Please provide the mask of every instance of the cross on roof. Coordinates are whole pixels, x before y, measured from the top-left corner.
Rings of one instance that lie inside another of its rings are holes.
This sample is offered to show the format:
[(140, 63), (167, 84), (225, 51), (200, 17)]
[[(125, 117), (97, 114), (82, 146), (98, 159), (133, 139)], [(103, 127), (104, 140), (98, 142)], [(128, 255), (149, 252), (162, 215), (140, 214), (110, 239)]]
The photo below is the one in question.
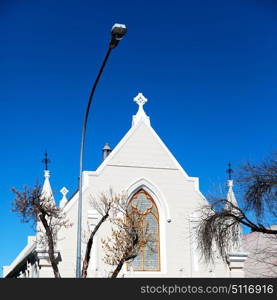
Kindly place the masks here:
[(234, 172), (231, 168), (231, 164), (229, 161), (228, 165), (228, 169), (225, 171), (227, 172), (229, 176), (229, 180), (233, 179), (232, 178), (232, 173)]
[(49, 153), (45, 152), (45, 157), (42, 161), (45, 165), (45, 170), (48, 170), (48, 163), (52, 162), (48, 159), (48, 154)]
[(141, 108), (148, 100), (148, 99), (144, 97), (142, 93), (138, 93), (138, 94), (134, 99), (134, 100)]

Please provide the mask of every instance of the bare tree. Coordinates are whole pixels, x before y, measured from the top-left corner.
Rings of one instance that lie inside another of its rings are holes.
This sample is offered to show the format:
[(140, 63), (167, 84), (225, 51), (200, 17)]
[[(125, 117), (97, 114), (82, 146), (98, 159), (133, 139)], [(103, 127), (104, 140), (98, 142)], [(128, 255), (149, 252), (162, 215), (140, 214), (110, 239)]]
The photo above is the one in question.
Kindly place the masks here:
[[(104, 262), (110, 265), (117, 266), (111, 274), (111, 278), (116, 278), (123, 267), (124, 263), (133, 261), (138, 255), (142, 248), (147, 246), (151, 247), (152, 236), (148, 229), (148, 224), (142, 225), (143, 216), (139, 214), (134, 213), (132, 210), (128, 209), (128, 203), (126, 199), (118, 205), (120, 209), (119, 216), (115, 216), (110, 220), (113, 225), (111, 235), (111, 236), (106, 239), (102, 239), (102, 246), (105, 252)], [(152, 251), (156, 251), (155, 250), (151, 248)]]
[(40, 186), (36, 185), (33, 189), (27, 187), (21, 192), (14, 188), (12, 188), (12, 192), (15, 193), (15, 198), (12, 204), (12, 211), (18, 213), (21, 218), (21, 221), (26, 223), (29, 222), (33, 223), (35, 226), (39, 221), (43, 225), (44, 231), (41, 232), (41, 236), (42, 240), (40, 242), (45, 244), (47, 248), (51, 264), (54, 274), (55, 278), (61, 278), (59, 270), (57, 258), (55, 258), (55, 251), (54, 251), (57, 235), (58, 230), (62, 227), (66, 227), (71, 225), (66, 219), (64, 214), (60, 208), (55, 205), (55, 203), (44, 197), (43, 197)]
[(120, 198), (121, 197), (117, 195), (110, 189), (108, 193), (103, 192), (98, 199), (92, 198), (91, 204), (98, 212), (101, 216), (101, 217), (97, 224), (92, 231), (86, 244), (86, 249), (84, 258), (83, 263), (81, 275), (82, 279), (87, 277), (87, 270), (90, 262), (91, 256), (91, 251), (93, 243), (94, 238), (97, 232), (101, 226), (109, 217), (112, 208), (116, 207), (118, 205)]
[(222, 259), (226, 261), (227, 254), (234, 246), (234, 244), (238, 244), (240, 239), (239, 230), (240, 226), (243, 225), (251, 229), (252, 232), (257, 232), (271, 236), (277, 237), (277, 229), (270, 227), (270, 223), (273, 224), (277, 219), (277, 151), (272, 157), (259, 164), (255, 165), (248, 163), (241, 167), (236, 180), (240, 190), (242, 208), (238, 207), (226, 199), (217, 199), (219, 198), (210, 199), (210, 204), (201, 208), (201, 216), (197, 228), (198, 248), (206, 262), (213, 262), (215, 254), (214, 247), (216, 248)]

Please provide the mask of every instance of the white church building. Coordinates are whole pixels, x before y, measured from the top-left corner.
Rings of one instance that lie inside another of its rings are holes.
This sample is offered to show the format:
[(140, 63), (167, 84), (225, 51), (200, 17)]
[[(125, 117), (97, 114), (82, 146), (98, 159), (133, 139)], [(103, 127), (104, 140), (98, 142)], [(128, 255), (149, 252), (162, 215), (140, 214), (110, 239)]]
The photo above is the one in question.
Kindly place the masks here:
[[(83, 185), (82, 228), (85, 232), (88, 228), (92, 231), (101, 216), (91, 205), (91, 195), (97, 195), (112, 188), (116, 192), (125, 192), (130, 202), (135, 201), (143, 202), (142, 207), (147, 207), (147, 218), (155, 230), (157, 237), (157, 251), (150, 256), (146, 250), (141, 252), (129, 269), (125, 264), (117, 277), (244, 277), (244, 262), (248, 256), (240, 248), (229, 254), (227, 264), (218, 258), (214, 265), (207, 265), (201, 260), (195, 239), (195, 225), (198, 221), (197, 212), (200, 207), (209, 204), (200, 191), (198, 178), (189, 176), (176, 159), (152, 127), (149, 116), (144, 112), (144, 105), (148, 100), (140, 93), (133, 99), (138, 105), (138, 111), (132, 118), (132, 126), (113, 150), (108, 152), (107, 156), (96, 170), (83, 172)], [(77, 230), (78, 200), (79, 195), (78, 191), (68, 200), (66, 196), (68, 189), (62, 188), (61, 192), (63, 196), (59, 204), (72, 226), (68, 228), (62, 228), (58, 233), (58, 238), (55, 251), (60, 260), (58, 265), (61, 277), (76, 277)], [(29, 236), (27, 245), (9, 266), (3, 267), (3, 277), (32, 277), (41, 278), (54, 276), (47, 252), (40, 248), (37, 242), (38, 236)], [(95, 237), (92, 249), (91, 260), (88, 270), (88, 277), (109, 277), (111, 272), (115, 267), (105, 264), (103, 258), (102, 238), (106, 238), (111, 226), (109, 222), (105, 222), (100, 228)], [(50, 174), (47, 169), (44, 174), (45, 179), (42, 191), (53, 197), (50, 182)], [(236, 204), (231, 179), (228, 183), (229, 189), (227, 197)], [(82, 255), (85, 250), (85, 244), (83, 240), (82, 249)], [(104, 150), (109, 150), (107, 146)]]

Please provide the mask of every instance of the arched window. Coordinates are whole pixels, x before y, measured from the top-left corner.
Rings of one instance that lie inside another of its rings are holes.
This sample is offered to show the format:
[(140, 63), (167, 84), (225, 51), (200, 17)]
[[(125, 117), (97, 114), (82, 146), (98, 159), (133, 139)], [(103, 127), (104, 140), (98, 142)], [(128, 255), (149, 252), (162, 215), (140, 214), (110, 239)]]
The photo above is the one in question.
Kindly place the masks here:
[(145, 246), (141, 248), (138, 255), (132, 262), (128, 263), (127, 268), (129, 270), (132, 268), (133, 271), (160, 271), (160, 250), (159, 227), (159, 215), (157, 207), (154, 201), (150, 195), (144, 190), (140, 189), (131, 199), (129, 203), (129, 209), (131, 209), (133, 213), (140, 214), (142, 217), (142, 226), (145, 227), (147, 226), (148, 231), (151, 235), (151, 241)]

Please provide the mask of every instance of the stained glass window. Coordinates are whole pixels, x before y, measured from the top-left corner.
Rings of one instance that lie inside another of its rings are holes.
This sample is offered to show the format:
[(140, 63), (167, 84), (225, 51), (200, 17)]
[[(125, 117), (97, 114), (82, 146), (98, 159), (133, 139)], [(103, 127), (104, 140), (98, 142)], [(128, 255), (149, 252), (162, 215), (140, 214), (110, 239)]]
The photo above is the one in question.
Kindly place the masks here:
[(129, 206), (133, 213), (142, 215), (142, 226), (147, 229), (151, 236), (151, 240), (146, 246), (142, 247), (140, 251), (138, 256), (131, 262), (127, 266), (128, 270), (132, 269), (134, 271), (160, 271), (160, 252), (159, 229), (159, 218), (157, 206), (152, 198), (145, 190), (141, 189), (134, 195), (130, 201)]

